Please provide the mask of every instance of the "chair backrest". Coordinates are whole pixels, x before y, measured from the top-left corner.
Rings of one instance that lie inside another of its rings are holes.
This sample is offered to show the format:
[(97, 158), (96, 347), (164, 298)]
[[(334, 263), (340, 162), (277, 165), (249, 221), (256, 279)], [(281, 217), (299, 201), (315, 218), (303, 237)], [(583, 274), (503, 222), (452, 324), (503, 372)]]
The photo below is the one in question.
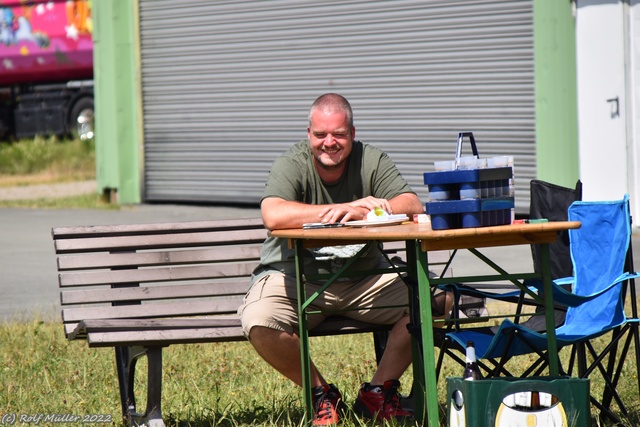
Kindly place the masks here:
[[(568, 209), (573, 202), (582, 200), (582, 183), (578, 180), (574, 189), (539, 180), (531, 180), (530, 185), (530, 218), (545, 218), (551, 221), (567, 221)], [(551, 275), (553, 279), (573, 276), (573, 269), (570, 252), (568, 232), (564, 231), (559, 235), (557, 240), (549, 245), (551, 264)], [(534, 265), (534, 271), (541, 272), (540, 245), (532, 245), (531, 249)]]
[[(578, 295), (590, 295), (602, 290), (616, 281), (623, 273), (626, 255), (630, 242), (631, 231), (628, 195), (621, 200), (600, 202), (574, 202), (568, 210), (569, 220), (582, 222), (580, 229), (570, 230), (571, 254), (575, 275), (574, 293)], [(592, 335), (624, 322), (625, 318), (623, 303), (621, 296), (622, 284), (610, 289), (592, 300), (568, 309), (565, 325), (557, 330), (560, 335)]]
[[(575, 188), (570, 188), (540, 180), (531, 180), (530, 185), (530, 210), (529, 215), (530, 219), (545, 218), (551, 221), (566, 221), (568, 217), (568, 209), (573, 202), (582, 200), (582, 184), (580, 180), (577, 181)], [(573, 276), (573, 267), (571, 258), (569, 236), (568, 231), (560, 232), (556, 241), (549, 244), (551, 277), (555, 279)], [(541, 305), (535, 309), (539, 315), (531, 317), (521, 324), (541, 333), (546, 330), (546, 321), (543, 315), (544, 309)], [(540, 245), (531, 245), (531, 250), (535, 272), (542, 273)], [(561, 309), (555, 309), (554, 314), (556, 328), (564, 323), (567, 310)], [(571, 292), (571, 284), (562, 286)]]

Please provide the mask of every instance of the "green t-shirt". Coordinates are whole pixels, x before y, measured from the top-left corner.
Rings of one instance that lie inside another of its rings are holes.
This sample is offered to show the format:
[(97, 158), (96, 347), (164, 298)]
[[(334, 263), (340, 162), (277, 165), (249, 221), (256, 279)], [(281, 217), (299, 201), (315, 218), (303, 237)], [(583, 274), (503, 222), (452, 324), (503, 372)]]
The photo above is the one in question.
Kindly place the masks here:
[[(354, 141), (352, 150), (345, 173), (339, 182), (329, 185), (323, 183), (315, 168), (308, 139), (303, 140), (293, 146), (286, 152), (275, 160), (270, 171), (263, 197), (277, 197), (290, 201), (295, 201), (311, 204), (347, 203), (370, 195), (377, 198), (391, 199), (401, 194), (413, 192), (408, 184), (387, 154), (373, 146)], [(305, 274), (334, 273), (363, 246), (361, 244), (305, 250)], [(260, 265), (255, 272), (257, 277), (270, 270), (278, 270), (288, 274), (295, 274), (294, 250), (289, 248), (286, 239), (268, 237), (263, 245)], [(360, 270), (377, 267), (383, 258), (375, 245), (371, 245), (368, 251), (351, 266), (350, 270)]]

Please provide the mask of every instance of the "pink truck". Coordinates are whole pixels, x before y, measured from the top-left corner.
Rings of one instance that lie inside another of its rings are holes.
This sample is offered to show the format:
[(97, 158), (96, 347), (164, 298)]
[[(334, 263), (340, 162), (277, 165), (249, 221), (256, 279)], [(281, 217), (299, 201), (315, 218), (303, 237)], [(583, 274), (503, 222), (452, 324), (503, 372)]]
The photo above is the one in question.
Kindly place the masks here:
[(0, 136), (4, 139), (13, 137), (26, 138), (38, 135), (70, 135), (84, 139), (93, 138), (93, 57), (91, 0), (0, 0)]

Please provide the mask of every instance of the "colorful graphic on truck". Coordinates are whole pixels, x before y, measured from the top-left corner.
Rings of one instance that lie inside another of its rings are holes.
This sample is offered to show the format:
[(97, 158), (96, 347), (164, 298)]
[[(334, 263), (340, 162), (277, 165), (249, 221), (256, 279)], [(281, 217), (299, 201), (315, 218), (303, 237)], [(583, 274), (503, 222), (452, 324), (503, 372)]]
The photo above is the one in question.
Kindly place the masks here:
[(0, 0), (0, 85), (9, 85), (25, 83), (56, 81), (74, 79), (91, 79), (93, 74), (91, 0), (48, 1), (18, 0)]

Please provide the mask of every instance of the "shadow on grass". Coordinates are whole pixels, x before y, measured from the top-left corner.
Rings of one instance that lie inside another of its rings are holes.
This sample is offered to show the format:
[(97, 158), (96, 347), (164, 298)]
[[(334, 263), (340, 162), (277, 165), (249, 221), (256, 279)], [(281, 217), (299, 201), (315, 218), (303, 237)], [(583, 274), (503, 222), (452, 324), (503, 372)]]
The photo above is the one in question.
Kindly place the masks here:
[(248, 426), (303, 426), (303, 409), (294, 404), (283, 406), (279, 403), (278, 407), (260, 406), (254, 406), (245, 409), (236, 407), (213, 411), (205, 411), (204, 413), (185, 415), (165, 414), (165, 422), (167, 427), (209, 427), (216, 426), (225, 427)]
[[(285, 409), (279, 408), (276, 412), (272, 408), (260, 407), (244, 410), (234, 410), (232, 414), (224, 411), (190, 416), (188, 420), (178, 419), (173, 415), (165, 415), (165, 422), (167, 427), (211, 427), (215, 426), (224, 427), (253, 426), (278, 426), (303, 427), (303, 412), (301, 408), (292, 408)], [(628, 410), (632, 423), (623, 418), (620, 423), (616, 423), (609, 419), (600, 419), (592, 416), (590, 426), (595, 427), (613, 426), (620, 427), (636, 427), (640, 425), (640, 407)], [(386, 423), (382, 424), (363, 421), (350, 414), (340, 424), (344, 427), (360, 427), (372, 425), (381, 426), (405, 426), (416, 425), (413, 423)], [(444, 405), (440, 405), (440, 425), (448, 425), (444, 412)]]
[(205, 414), (194, 416), (189, 420), (178, 420), (172, 415), (165, 418), (166, 427), (210, 427), (214, 426), (225, 427), (250, 426), (303, 426), (302, 420), (303, 414), (301, 410), (295, 411), (284, 411), (277, 414), (265, 408), (252, 408), (254, 409), (243, 411), (236, 411), (232, 414), (218, 413)]
[(610, 426), (631, 427), (635, 427), (640, 426), (640, 408), (637, 407), (632, 409), (628, 408), (630, 422), (623, 414), (618, 411), (613, 412), (621, 419), (617, 423), (608, 417), (601, 416), (599, 417), (591, 417), (591, 427)]

